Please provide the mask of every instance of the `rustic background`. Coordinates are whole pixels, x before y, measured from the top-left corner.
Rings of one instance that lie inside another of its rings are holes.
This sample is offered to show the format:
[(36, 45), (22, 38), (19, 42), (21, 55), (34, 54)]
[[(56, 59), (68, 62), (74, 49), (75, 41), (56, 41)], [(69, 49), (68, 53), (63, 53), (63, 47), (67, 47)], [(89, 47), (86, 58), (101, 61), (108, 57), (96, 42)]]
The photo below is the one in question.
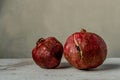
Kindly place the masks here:
[(108, 46), (108, 57), (120, 57), (120, 0), (0, 0), (0, 58), (16, 58), (31, 57), (31, 51), (35, 44), (38, 38), (42, 37), (55, 36), (64, 44), (65, 41), (68, 36), (72, 33), (78, 31), (80, 31), (81, 28), (85, 28), (89, 31), (94, 32), (98, 34), (103, 37), (106, 42)]

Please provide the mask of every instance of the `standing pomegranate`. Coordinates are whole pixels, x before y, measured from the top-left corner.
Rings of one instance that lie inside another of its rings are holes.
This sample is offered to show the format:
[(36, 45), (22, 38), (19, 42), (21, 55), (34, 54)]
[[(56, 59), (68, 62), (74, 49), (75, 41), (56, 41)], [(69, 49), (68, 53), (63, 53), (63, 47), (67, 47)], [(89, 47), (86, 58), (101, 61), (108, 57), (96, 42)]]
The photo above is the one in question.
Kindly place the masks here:
[(37, 41), (36, 46), (32, 51), (32, 55), (33, 59), (34, 60), (36, 64), (43, 68), (49, 68), (47, 69), (55, 68), (60, 64), (63, 52), (63, 47), (61, 43), (54, 37), (49, 37), (45, 39), (41, 38)]
[(70, 35), (66, 41), (65, 45), (64, 46), (64, 55), (68, 62), (73, 66), (79, 69), (88, 69), (95, 68), (102, 64), (106, 58), (107, 54), (107, 48), (106, 44), (102, 38), (96, 34), (91, 32), (86, 32), (86, 30), (84, 29), (82, 29), (81, 32), (79, 32), (73, 33), (71, 36)]

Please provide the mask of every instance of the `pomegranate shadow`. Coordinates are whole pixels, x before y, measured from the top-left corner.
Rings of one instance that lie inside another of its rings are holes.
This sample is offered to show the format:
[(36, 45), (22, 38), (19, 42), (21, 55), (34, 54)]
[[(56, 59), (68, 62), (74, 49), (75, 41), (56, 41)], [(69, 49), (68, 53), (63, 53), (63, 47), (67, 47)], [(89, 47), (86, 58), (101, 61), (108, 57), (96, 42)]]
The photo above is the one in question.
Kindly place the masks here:
[(72, 67), (70, 64), (66, 62), (62, 62), (58, 68), (56, 69), (64, 69)]
[(88, 70), (89, 71), (102, 71), (115, 70), (120, 69), (120, 65), (118, 64), (103, 64), (97, 68)]

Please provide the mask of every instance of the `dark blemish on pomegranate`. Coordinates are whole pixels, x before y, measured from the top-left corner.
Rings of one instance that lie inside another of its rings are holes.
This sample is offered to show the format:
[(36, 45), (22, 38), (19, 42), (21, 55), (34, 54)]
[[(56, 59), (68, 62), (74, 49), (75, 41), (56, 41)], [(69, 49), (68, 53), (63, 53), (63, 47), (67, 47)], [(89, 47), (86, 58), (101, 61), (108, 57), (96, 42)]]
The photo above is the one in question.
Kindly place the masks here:
[(80, 50), (79, 46), (75, 45), (76, 49), (80, 52)]
[[(55, 56), (56, 59), (59, 60), (61, 59), (62, 55), (61, 53), (56, 53)], [(61, 56), (61, 57), (60, 58), (60, 56)]]

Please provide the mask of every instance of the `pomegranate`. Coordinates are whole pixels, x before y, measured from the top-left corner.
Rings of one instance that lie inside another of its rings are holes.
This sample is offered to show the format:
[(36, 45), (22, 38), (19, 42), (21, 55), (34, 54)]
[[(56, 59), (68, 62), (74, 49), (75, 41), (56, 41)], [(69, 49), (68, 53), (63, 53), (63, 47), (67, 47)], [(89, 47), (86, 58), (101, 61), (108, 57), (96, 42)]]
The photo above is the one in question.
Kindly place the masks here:
[(102, 64), (106, 58), (107, 54), (107, 46), (104, 40), (98, 35), (94, 33), (90, 32), (88, 32), (84, 29), (83, 28), (80, 32), (76, 32), (69, 36), (66, 41), (64, 45), (64, 55), (67, 61), (73, 66), (78, 69), (88, 69), (95, 68)]
[(40, 66), (41, 68), (45, 68), (50, 69), (55, 68), (60, 64), (63, 52), (63, 47), (61, 43), (54, 37), (49, 37), (45, 39), (41, 38), (37, 41), (36, 46), (32, 51), (32, 57), (36, 64)]

